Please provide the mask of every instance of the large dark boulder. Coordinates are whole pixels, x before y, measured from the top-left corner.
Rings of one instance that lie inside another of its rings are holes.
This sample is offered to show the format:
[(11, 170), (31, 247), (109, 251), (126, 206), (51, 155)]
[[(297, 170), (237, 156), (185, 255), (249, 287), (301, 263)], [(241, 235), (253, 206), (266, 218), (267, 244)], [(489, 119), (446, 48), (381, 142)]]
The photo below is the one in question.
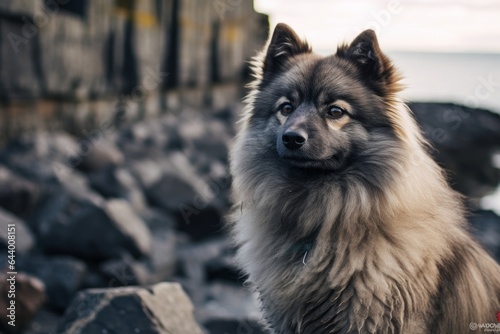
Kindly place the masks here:
[(473, 212), (469, 218), (469, 222), (472, 226), (472, 232), (480, 241), (495, 259), (500, 263), (500, 217), (492, 211), (488, 210), (478, 210)]
[(481, 109), (474, 109), (450, 103), (411, 103), (410, 107), (419, 123), (423, 129), (426, 137), (435, 148), (432, 152), (436, 160), (449, 172), (451, 186), (470, 197), (479, 198), (491, 193), (500, 183), (500, 169), (493, 165), (493, 155), (500, 151), (500, 115)]
[(203, 332), (193, 317), (193, 306), (179, 284), (173, 283), (162, 283), (149, 287), (129, 287), (109, 289), (92, 289), (83, 291), (79, 293), (67, 311), (64, 319), (61, 323), (57, 333), (77, 333), (84, 334), (107, 333), (134, 334), (141, 333), (162, 334), (166, 333), (175, 334), (202, 334)]
[(38, 278), (44, 282), (48, 299), (48, 303), (51, 307), (60, 312), (65, 310), (71, 300), (79, 289), (81, 289), (87, 271), (87, 267), (84, 262), (71, 257), (61, 256), (50, 257), (38, 256), (22, 257), (18, 263), (19, 270), (26, 272)]
[(65, 172), (74, 168), (79, 163), (80, 159), (75, 159), (81, 150), (78, 142), (74, 137), (63, 132), (57, 132), (51, 133), (45, 132), (41, 132), (33, 135), (22, 135), (10, 141), (2, 151), (0, 155), (0, 160), (18, 174), (30, 180), (34, 181), (47, 182), (56, 181), (64, 176)]
[(242, 333), (255, 334), (268, 334), (269, 332), (265, 330), (263, 325), (261, 325), (258, 321), (254, 319), (238, 318), (215, 318), (207, 321), (203, 323), (204, 328), (208, 330), (210, 334), (233, 333), (244, 334)]
[(22, 218), (26, 218), (29, 215), (39, 202), (43, 195), (43, 190), (41, 185), (26, 179), (14, 173), (4, 166), (0, 165), (0, 206)]
[(147, 266), (152, 272), (152, 279), (157, 282), (170, 279), (174, 275), (177, 268), (177, 260), (178, 232), (174, 230), (175, 224), (175, 219), (171, 216), (165, 214), (159, 211), (150, 209), (150, 210), (143, 212), (141, 216), (146, 223), (152, 235), (152, 243), (151, 254), (145, 261)]
[(134, 259), (129, 254), (125, 254), (119, 259), (112, 259), (102, 263), (99, 268), (100, 272), (107, 282), (106, 287), (115, 287), (130, 286), (151, 284), (158, 282), (151, 279), (152, 274), (145, 264)]
[(30, 229), (26, 226), (24, 222), (17, 217), (6, 211), (0, 208), (0, 249), (7, 251), (9, 243), (9, 239), (14, 240), (10, 242), (15, 248), (15, 253), (20, 254), (26, 253), (32, 249), (35, 244), (35, 240)]
[(61, 319), (61, 315), (57, 312), (46, 308), (42, 308), (36, 315), (28, 329), (26, 330), (25, 334), (41, 334), (56, 333), (57, 327)]
[(147, 198), (152, 205), (162, 209), (176, 218), (177, 225), (177, 229), (186, 233), (196, 240), (200, 240), (219, 235), (223, 233), (224, 202), (216, 196), (220, 193), (220, 185), (207, 183), (197, 172), (186, 157), (181, 154), (172, 154), (168, 156), (168, 163), (163, 168), (163, 172), (159, 178), (148, 187), (145, 191)]
[(103, 169), (95, 173), (90, 174), (89, 177), (90, 186), (98, 191), (102, 196), (109, 198), (121, 198), (128, 201), (136, 211), (143, 211), (146, 206), (146, 199), (137, 181), (127, 169), (112, 167)]
[(81, 162), (76, 167), (87, 172), (100, 170), (105, 168), (119, 165), (124, 162), (124, 158), (123, 154), (115, 144), (114, 142), (108, 139), (104, 139), (103, 134), (99, 133), (94, 137), (91, 136), (86, 138), (80, 138), (80, 146), (86, 145), (85, 151), (80, 150), (79, 155)]
[[(20, 333), (29, 325), (31, 321), (40, 309), (46, 299), (44, 283), (37, 278), (24, 273), (19, 272), (15, 278), (15, 299), (8, 298), (11, 288), (11, 275), (0, 275), (0, 331), (3, 330), (8, 333)], [(15, 300), (15, 310), (12, 311), (11, 301)]]
[(85, 198), (78, 198), (64, 192), (53, 196), (47, 201), (34, 219), (32, 223), (36, 228), (40, 244), (46, 252), (71, 255), (88, 260), (104, 260), (116, 257), (127, 252), (136, 257), (140, 257), (150, 254), (151, 242), (151, 235), (145, 224), (125, 200), (110, 200), (102, 202), (95, 202)]

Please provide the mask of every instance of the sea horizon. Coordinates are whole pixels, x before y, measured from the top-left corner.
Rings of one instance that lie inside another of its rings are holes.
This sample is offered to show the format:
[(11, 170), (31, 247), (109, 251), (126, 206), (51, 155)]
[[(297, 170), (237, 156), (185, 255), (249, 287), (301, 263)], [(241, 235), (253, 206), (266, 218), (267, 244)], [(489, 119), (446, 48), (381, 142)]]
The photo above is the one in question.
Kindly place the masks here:
[[(409, 102), (431, 102), (454, 103), (474, 108), (486, 109), (500, 114), (500, 54), (481, 52), (476, 53), (466, 52), (435, 52), (413, 51), (390, 51), (386, 53), (400, 70), (403, 76), (402, 82), (405, 86), (401, 96)], [(333, 52), (320, 49), (319, 54), (326, 55)]]

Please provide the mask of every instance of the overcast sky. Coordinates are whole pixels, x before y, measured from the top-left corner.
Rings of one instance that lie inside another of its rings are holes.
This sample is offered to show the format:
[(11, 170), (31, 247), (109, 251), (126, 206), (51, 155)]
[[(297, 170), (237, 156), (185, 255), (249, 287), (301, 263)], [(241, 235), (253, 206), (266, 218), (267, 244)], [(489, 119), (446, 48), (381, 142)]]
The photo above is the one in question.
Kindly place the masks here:
[(271, 27), (280, 22), (285, 22), (294, 28), (301, 37), (307, 38), (315, 50), (325, 52), (335, 49), (338, 42), (351, 39), (367, 27), (375, 30), (384, 49), (390, 51), (468, 52), (500, 53), (500, 1), (496, 0), (332, 0), (255, 0), (256, 10), (270, 15)]

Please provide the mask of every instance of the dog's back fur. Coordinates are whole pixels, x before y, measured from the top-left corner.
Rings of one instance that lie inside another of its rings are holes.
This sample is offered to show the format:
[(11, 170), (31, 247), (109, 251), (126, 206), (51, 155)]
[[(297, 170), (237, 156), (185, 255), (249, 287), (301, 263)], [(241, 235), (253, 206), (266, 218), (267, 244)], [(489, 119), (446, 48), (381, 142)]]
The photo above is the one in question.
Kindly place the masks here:
[[(259, 293), (265, 320), (274, 333), (286, 334), (353, 333), (469, 333), (469, 323), (493, 323), (500, 308), (500, 270), (498, 265), (469, 234), (460, 196), (449, 187), (441, 170), (428, 154), (425, 142), (409, 110), (397, 97), (399, 76), (387, 57), (380, 52), (375, 36), (370, 30), (350, 45), (340, 46), (335, 60), (347, 67), (354, 66), (348, 55), (360, 56), (364, 53), (378, 61), (384, 76), (383, 82), (370, 88), (383, 106), (389, 130), (383, 129), (368, 130), (369, 140), (347, 166), (335, 172), (311, 171), (305, 182), (292, 171), (277, 168), (278, 156), (266, 153), (273, 150), (263, 137), (270, 126), (255, 118), (261, 93), (276, 76), (266, 77), (266, 71), (273, 71), (272, 66), (284, 66), (284, 72), (305, 63), (318, 64), (321, 60), (287, 25), (278, 25), (268, 45), (254, 63), (255, 80), (252, 84), (240, 130), (231, 152), (234, 209), (231, 215), (232, 229), (239, 248), (237, 258), (252, 284)], [(281, 62), (268, 65), (270, 54)], [(395, 139), (387, 135), (382, 131), (390, 131)], [(277, 59), (288, 54), (288, 60)], [(361, 79), (358, 71), (354, 77)]]

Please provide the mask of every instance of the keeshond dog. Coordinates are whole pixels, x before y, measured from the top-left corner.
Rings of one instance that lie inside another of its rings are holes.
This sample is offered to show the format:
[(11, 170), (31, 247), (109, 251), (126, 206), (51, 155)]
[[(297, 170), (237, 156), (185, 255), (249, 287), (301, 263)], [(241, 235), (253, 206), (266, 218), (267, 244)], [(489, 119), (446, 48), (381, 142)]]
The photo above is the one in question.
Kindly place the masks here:
[(461, 197), (450, 188), (442, 171), (429, 155), (429, 149), (410, 111), (397, 95), (401, 89), (399, 72), (380, 48), (375, 33), (370, 30), (362, 32), (352, 43), (339, 46), (335, 54), (325, 57), (318, 55), (285, 24), (278, 24), (263, 52), (253, 62), (254, 79), (239, 130), (230, 154), (234, 208), (230, 216), (232, 230), (238, 246), (237, 258), (252, 285), (259, 294), (264, 320), (273, 333), (285, 334), (358, 333), (468, 333), (482, 323), (496, 323), (495, 315), (500, 309), (500, 267), (469, 234)]

